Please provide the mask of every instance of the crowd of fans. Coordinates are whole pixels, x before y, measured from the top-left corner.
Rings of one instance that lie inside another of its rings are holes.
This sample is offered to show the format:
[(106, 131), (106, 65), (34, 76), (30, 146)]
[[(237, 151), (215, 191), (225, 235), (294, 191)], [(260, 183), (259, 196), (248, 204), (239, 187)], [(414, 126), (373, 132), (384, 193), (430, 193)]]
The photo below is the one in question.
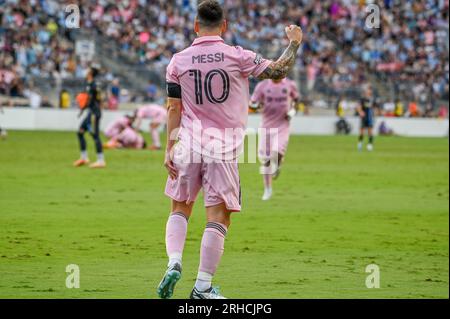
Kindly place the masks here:
[[(367, 81), (376, 81), (394, 86), (399, 98), (405, 93), (424, 108), (438, 100), (448, 98), (449, 83), (448, 74), (448, 0), (386, 0), (377, 2), (380, 14), (379, 28), (367, 24), (368, 14), (366, 1), (340, 0), (315, 1), (311, 0), (224, 0), (230, 27), (224, 38), (229, 43), (251, 49), (271, 58), (276, 58), (287, 44), (283, 28), (288, 24), (296, 23), (302, 26), (305, 36), (297, 68), (306, 78), (306, 91), (323, 90), (330, 95), (358, 91), (360, 86)], [(131, 61), (144, 65), (162, 75), (172, 55), (190, 45), (195, 36), (192, 30), (196, 4), (196, 0), (72, 0), (79, 6), (81, 27), (85, 30), (89, 30), (116, 44), (117, 50)], [(64, 4), (54, 0), (0, 0), (0, 92), (5, 91), (14, 95), (20, 85), (14, 81), (31, 75), (49, 77), (82, 77), (87, 66), (77, 59), (70, 30), (66, 29)], [(154, 94), (154, 85), (149, 85), (149, 94)]]
[(390, 80), (396, 87), (397, 92), (411, 94), (411, 90), (415, 100), (428, 107), (427, 103), (434, 103), (441, 98), (448, 98), (449, 85), (448, 28), (449, 20), (448, 15), (449, 5), (448, 0), (404, 1), (385, 0), (377, 2), (381, 13), (380, 17), (379, 28), (367, 28), (367, 12), (354, 4), (345, 5), (345, 1), (333, 1), (328, 11), (333, 25), (329, 31), (335, 35), (337, 42), (342, 43), (346, 51), (350, 51), (353, 56), (366, 65), (374, 73), (382, 76), (382, 80)]
[(0, 69), (5, 69), (13, 73), (15, 77), (24, 78), (28, 76), (41, 77), (60, 77), (65, 78), (79, 76), (83, 76), (87, 66), (76, 59), (74, 47), (74, 41), (70, 37), (70, 33), (64, 28), (65, 12), (61, 4), (55, 1), (21, 0), (0, 0)]

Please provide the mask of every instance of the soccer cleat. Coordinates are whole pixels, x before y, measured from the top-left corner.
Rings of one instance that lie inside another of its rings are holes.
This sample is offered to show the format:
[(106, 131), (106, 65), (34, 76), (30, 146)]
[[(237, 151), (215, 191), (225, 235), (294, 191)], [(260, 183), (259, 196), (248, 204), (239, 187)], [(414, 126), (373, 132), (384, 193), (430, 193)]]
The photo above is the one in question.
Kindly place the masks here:
[(76, 161), (73, 164), (74, 167), (79, 167), (89, 164), (89, 160), (87, 159), (80, 159)]
[(362, 151), (363, 147), (363, 143), (361, 142), (360, 141), (357, 145), (357, 147), (358, 151)]
[(117, 143), (113, 143), (109, 142), (108, 143), (104, 143), (103, 146), (104, 149), (116, 149), (117, 147)]
[(154, 151), (158, 151), (162, 149), (162, 148), (160, 145), (159, 147), (154, 145), (150, 145), (152, 146), (148, 147), (148, 149)]
[(367, 149), (370, 153), (371, 152), (374, 150), (373, 144), (369, 144), (367, 145)]
[(94, 163), (89, 166), (90, 168), (95, 169), (104, 168), (106, 167), (106, 163), (103, 161), (98, 161)]
[(226, 299), (225, 297), (221, 295), (218, 288), (216, 287), (211, 287), (207, 290), (202, 292), (198, 290), (194, 287), (191, 293), (190, 298), (191, 299)]
[(263, 201), (267, 201), (271, 199), (273, 192), (272, 194), (272, 189), (265, 189), (262, 199)]
[(157, 293), (160, 298), (163, 299), (168, 299), (172, 297), (176, 283), (181, 279), (181, 273), (182, 269), (180, 264), (176, 263), (174, 265), (168, 268), (166, 272), (157, 289)]
[(276, 180), (279, 178), (281, 172), (281, 168), (282, 167), (278, 166), (275, 172), (272, 177), (275, 181)]

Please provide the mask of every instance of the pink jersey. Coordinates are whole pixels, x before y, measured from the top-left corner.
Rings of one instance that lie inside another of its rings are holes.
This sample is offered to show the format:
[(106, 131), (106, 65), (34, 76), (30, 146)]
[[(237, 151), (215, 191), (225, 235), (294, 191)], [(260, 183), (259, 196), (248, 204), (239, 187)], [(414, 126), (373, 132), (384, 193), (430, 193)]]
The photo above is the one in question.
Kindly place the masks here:
[(144, 142), (142, 135), (138, 133), (133, 129), (130, 127), (126, 127), (117, 137), (117, 141), (122, 144), (123, 147), (128, 148), (135, 148), (139, 149), (143, 148)]
[[(290, 122), (286, 116), (292, 105), (292, 101), (299, 98), (299, 94), (295, 82), (288, 79), (284, 79), (280, 82), (276, 83), (271, 80), (266, 80), (259, 83), (256, 87), (251, 99), (252, 103), (258, 103), (263, 105), (262, 118), (261, 127), (266, 129), (264, 137), (260, 135), (259, 155), (261, 159), (266, 160), (272, 157), (274, 152), (285, 155), (288, 146), (290, 129)], [(274, 132), (269, 129), (278, 129)]]
[(115, 137), (116, 136), (121, 133), (124, 129), (130, 125), (130, 121), (128, 117), (122, 117), (114, 121), (106, 128), (105, 133), (106, 137), (111, 138)]
[(252, 103), (259, 103), (263, 105), (262, 113), (263, 117), (262, 126), (264, 128), (276, 128), (283, 129), (289, 127), (289, 121), (287, 118), (287, 113), (291, 108), (293, 100), (299, 98), (297, 87), (294, 81), (288, 79), (284, 79), (280, 82), (276, 83), (271, 80), (264, 80), (257, 85), (251, 98)]
[[(181, 143), (196, 152), (212, 158), (221, 159), (225, 155), (235, 158), (243, 143), (248, 115), (249, 89), (248, 77), (253, 76), (257, 77), (270, 65), (271, 61), (263, 59), (254, 52), (225, 44), (222, 38), (218, 36), (204, 36), (196, 39), (190, 47), (179, 53), (174, 55), (167, 69), (166, 79), (168, 83), (174, 83), (181, 86), (181, 96), (183, 108), (179, 138)], [(213, 151), (210, 152), (211, 144), (215, 144)]]
[(156, 104), (151, 104), (140, 107), (137, 112), (137, 117), (142, 118), (149, 119), (154, 123), (164, 123), (166, 120), (167, 115), (167, 111), (166, 108)]

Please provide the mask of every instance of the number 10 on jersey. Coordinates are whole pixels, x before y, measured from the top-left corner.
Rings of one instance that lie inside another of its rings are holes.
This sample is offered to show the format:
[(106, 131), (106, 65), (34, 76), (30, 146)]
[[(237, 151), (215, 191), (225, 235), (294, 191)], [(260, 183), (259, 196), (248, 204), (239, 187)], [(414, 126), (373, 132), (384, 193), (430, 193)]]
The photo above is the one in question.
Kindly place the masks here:
[[(203, 82), (203, 76), (201, 71), (197, 69), (192, 69), (194, 70), (189, 70), (189, 76), (194, 77), (195, 83), (195, 88), (196, 104), (200, 105), (204, 104), (203, 103), (204, 94), (208, 101), (213, 104), (217, 104), (224, 103), (228, 99), (230, 91), (230, 80), (229, 76), (225, 70), (221, 69), (214, 69), (208, 72), (205, 76), (204, 83)], [(213, 88), (212, 81), (216, 76), (220, 76), (222, 84), (222, 95), (219, 97), (214, 96), (212, 86)]]

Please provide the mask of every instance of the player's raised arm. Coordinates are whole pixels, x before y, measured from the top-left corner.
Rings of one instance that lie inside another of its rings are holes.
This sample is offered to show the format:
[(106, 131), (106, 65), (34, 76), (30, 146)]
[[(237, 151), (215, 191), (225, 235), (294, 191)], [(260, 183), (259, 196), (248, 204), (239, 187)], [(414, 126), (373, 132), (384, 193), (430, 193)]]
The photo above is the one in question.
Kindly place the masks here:
[(294, 66), (298, 50), (300, 47), (303, 37), (302, 29), (298, 26), (294, 25), (285, 28), (287, 36), (290, 41), (290, 43), (288, 47), (280, 57), (277, 61), (271, 63), (262, 73), (257, 79), (272, 79), (279, 80), (285, 78)]

